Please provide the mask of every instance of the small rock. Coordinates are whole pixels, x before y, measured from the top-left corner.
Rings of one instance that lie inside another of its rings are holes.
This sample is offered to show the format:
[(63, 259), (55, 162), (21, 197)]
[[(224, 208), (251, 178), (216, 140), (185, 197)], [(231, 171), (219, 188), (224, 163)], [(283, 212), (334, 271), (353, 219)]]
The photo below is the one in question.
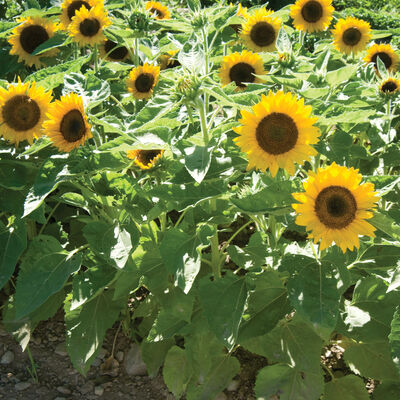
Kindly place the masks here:
[(25, 390), (31, 386), (31, 383), (29, 382), (20, 382), (14, 385), (15, 390), (20, 391), (21, 391)]
[(130, 349), (126, 355), (124, 362), (125, 370), (128, 375), (135, 376), (142, 376), (147, 374), (146, 364), (143, 361), (141, 354), (141, 350), (138, 344), (133, 343)]
[(124, 354), (123, 351), (118, 351), (116, 354), (116, 359), (120, 362), (122, 362), (124, 358)]
[(53, 400), (67, 400), (63, 397), (57, 397)]
[(40, 345), (42, 341), (43, 340), (39, 337), (36, 337), (32, 339), (33, 341), (36, 345)]
[(96, 386), (94, 390), (95, 395), (100, 396), (102, 396), (104, 392), (104, 391), (103, 387), (99, 386)]
[(71, 394), (71, 390), (65, 387), (61, 386), (59, 386), (58, 388), (57, 386), (57, 391), (61, 393), (62, 394), (68, 395)]
[(232, 380), (228, 386), (227, 389), (228, 391), (232, 392), (237, 390), (239, 386), (239, 381), (235, 380)]
[(0, 336), (7, 336), (10, 334), (2, 327), (0, 327)]
[(102, 362), (102, 360), (98, 357), (96, 358), (95, 359), (92, 364), (92, 366), (97, 367), (99, 367)]
[(107, 353), (107, 350), (105, 348), (101, 348), (99, 352), (98, 357), (103, 360), (105, 357)]
[(88, 393), (93, 391), (94, 385), (91, 381), (89, 381), (87, 382), (79, 388), (77, 389), (83, 394), (88, 394)]
[(6, 351), (2, 357), (0, 361), (0, 364), (6, 365), (12, 363), (14, 360), (14, 353), (10, 351)]
[(66, 346), (65, 342), (62, 342), (57, 345), (55, 349), (55, 353), (59, 355), (64, 357), (67, 356)]
[(227, 397), (224, 392), (221, 392), (221, 393), (216, 396), (218, 397), (215, 397), (215, 400), (227, 400)]

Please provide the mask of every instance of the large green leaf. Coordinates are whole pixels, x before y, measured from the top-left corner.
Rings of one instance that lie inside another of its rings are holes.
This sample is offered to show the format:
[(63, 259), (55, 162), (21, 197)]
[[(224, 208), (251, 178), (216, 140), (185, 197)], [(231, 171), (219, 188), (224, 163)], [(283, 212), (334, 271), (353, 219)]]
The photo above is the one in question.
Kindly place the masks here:
[(215, 334), (226, 346), (230, 350), (233, 348), (237, 340), (240, 324), (244, 311), (245, 304), (247, 297), (246, 281), (243, 277), (239, 277), (230, 273), (226, 273), (222, 278), (211, 281), (209, 276), (203, 277), (199, 284), (200, 302), (202, 305), (209, 324), (210, 328)]
[(57, 292), (63, 287), (69, 276), (80, 268), (81, 262), (81, 256), (66, 251), (54, 237), (42, 235), (34, 238), (31, 242), (21, 264), (17, 282), (15, 298), (16, 316), (19, 319), (35, 310), (40, 306), (53, 294)]
[(260, 399), (272, 399), (277, 398), (281, 400), (305, 400), (318, 399), (323, 391), (323, 378), (321, 372), (305, 372), (284, 364), (275, 364), (277, 365), (268, 366), (262, 369), (258, 374), (255, 387), (256, 396)]
[(203, 146), (194, 146), (192, 147), (188, 147), (184, 149), (185, 153), (185, 166), (187, 170), (196, 182), (201, 183), (207, 173), (211, 163), (211, 158), (213, 147)]
[(157, 375), (160, 368), (163, 364), (163, 373), (165, 370), (165, 359), (169, 350), (175, 343), (175, 339), (168, 339), (168, 340), (157, 342), (152, 342), (142, 341), (141, 346), (141, 354), (147, 368), (147, 372), (150, 377), (154, 377)]
[(400, 306), (397, 306), (396, 312), (394, 313), (393, 318), (391, 324), (391, 331), (389, 335), (389, 341), (391, 349), (392, 359), (400, 374)]
[(377, 228), (384, 232), (388, 235), (392, 237), (394, 239), (398, 241), (400, 240), (400, 225), (396, 223), (396, 221), (392, 219), (392, 218), (385, 214), (377, 212), (375, 212), (373, 218), (368, 221)]
[(17, 219), (7, 227), (0, 221), (0, 289), (5, 285), (13, 273), (17, 262), (20, 256), (27, 246), (25, 222)]
[(398, 381), (384, 381), (379, 384), (374, 390), (372, 397), (373, 400), (383, 400), (394, 399), (398, 398), (398, 394), (400, 393), (400, 382)]
[(61, 32), (57, 32), (56, 34), (44, 42), (37, 46), (31, 54), (32, 56), (37, 55), (44, 53), (49, 50), (55, 48), (62, 46), (66, 41), (67, 38), (65, 34)]
[(113, 301), (113, 290), (103, 291), (103, 292), (91, 301), (74, 310), (70, 311), (70, 303), (68, 300), (65, 305), (65, 321), (67, 330), (66, 335), (67, 350), (70, 356), (72, 363), (77, 370), (84, 375), (86, 374), (101, 348), (103, 340), (107, 330), (112, 327), (113, 323), (117, 320), (120, 312), (125, 306), (124, 302)]
[(327, 400), (369, 400), (369, 396), (364, 383), (362, 379), (354, 375), (347, 375), (342, 378), (333, 380), (329, 382), (325, 385), (325, 390), (324, 399)]
[(380, 244), (375, 244), (370, 247), (364, 252), (361, 255), (359, 262), (356, 263), (357, 267), (364, 269), (368, 269), (371, 273), (371, 270), (375, 270), (378, 272), (386, 269), (390, 269), (395, 268), (399, 261), (400, 257), (400, 248), (399, 246)]

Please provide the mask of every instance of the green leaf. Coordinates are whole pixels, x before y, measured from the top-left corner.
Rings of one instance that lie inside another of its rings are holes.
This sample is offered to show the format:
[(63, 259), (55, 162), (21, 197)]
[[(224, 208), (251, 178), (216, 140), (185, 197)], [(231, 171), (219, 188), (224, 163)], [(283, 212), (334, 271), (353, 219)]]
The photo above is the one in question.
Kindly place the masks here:
[(338, 70), (331, 71), (326, 74), (326, 79), (328, 83), (332, 86), (336, 86), (340, 84), (341, 83), (349, 81), (350, 78), (354, 75), (358, 68), (358, 66), (354, 64), (355, 65), (349, 65), (342, 68), (336, 69)]
[(55, 33), (56, 34), (35, 48), (31, 55), (38, 55), (44, 53), (49, 50), (55, 48), (59, 47), (64, 45), (67, 39), (66, 35), (64, 33), (59, 32)]
[(57, 292), (63, 287), (69, 276), (80, 268), (81, 263), (81, 259), (80, 255), (74, 255), (74, 252), (70, 253), (62, 248), (60, 244), (54, 237), (42, 235), (34, 238), (31, 242), (21, 264), (17, 282), (15, 298), (16, 312), (16, 318), (21, 318), (35, 310), (40, 306), (53, 294)]
[(125, 302), (113, 301), (113, 290), (103, 291), (103, 292), (91, 301), (74, 310), (70, 310), (70, 303), (66, 302), (65, 306), (66, 340), (67, 349), (73, 365), (81, 374), (85, 375), (96, 357), (102, 345), (107, 329), (111, 328), (114, 323), (117, 319), (121, 311), (125, 306)]
[(180, 399), (183, 394), (185, 393), (187, 385), (191, 378), (193, 372), (187, 359), (185, 350), (180, 348), (174, 345), (168, 352), (165, 361), (163, 369), (163, 376), (165, 383), (170, 391), (173, 393), (176, 398)]
[(281, 364), (264, 367), (258, 374), (255, 386), (255, 390), (256, 396), (260, 399), (272, 399), (277, 398), (281, 400), (305, 400), (318, 399), (323, 391), (323, 380), (322, 373), (310, 372), (304, 372), (296, 368)]
[(393, 316), (391, 324), (391, 331), (389, 335), (389, 340), (391, 351), (393, 361), (397, 368), (400, 374), (400, 306), (397, 306), (396, 311)]
[(381, 400), (396, 399), (396, 398), (400, 392), (400, 383), (398, 382), (384, 381), (379, 384), (374, 390), (372, 395), (372, 399), (375, 400)]
[(361, 376), (381, 380), (398, 380), (400, 377), (395, 365), (394, 364), (391, 357), (389, 344), (386, 340), (385, 342), (361, 343), (351, 344), (345, 351), (343, 355), (346, 362), (352, 371)]
[(359, 261), (355, 265), (359, 268), (366, 269), (372, 272), (371, 270), (381, 271), (387, 269), (394, 269), (399, 262), (400, 256), (400, 248), (399, 246), (380, 244), (375, 244), (370, 247), (364, 252), (362, 254)]
[(120, 269), (124, 268), (132, 251), (139, 240), (139, 232), (134, 224), (124, 225), (117, 224), (113, 226), (108, 223), (100, 221), (96, 221), (88, 224), (84, 227), (83, 232), (84, 235), (90, 245), (92, 250), (106, 260), (110, 262)]
[(13, 273), (18, 260), (22, 253), (27, 247), (25, 222), (18, 219), (16, 219), (11, 225), (7, 227), (0, 221), (0, 289), (5, 285)]
[(246, 275), (246, 280), (249, 287), (254, 286), (249, 292), (249, 296), (247, 302), (247, 308), (243, 316), (243, 320), (240, 327), (239, 336), (239, 343), (253, 337), (263, 335), (273, 329), (278, 322), (284, 315), (290, 311), (290, 305), (287, 296), (287, 291), (278, 273), (270, 270), (266, 270), (259, 274), (255, 274), (250, 273)]
[(213, 147), (201, 146), (192, 146), (184, 149), (185, 153), (185, 167), (189, 173), (197, 183), (201, 183), (207, 173), (211, 163), (211, 158)]
[(396, 223), (397, 222), (388, 216), (380, 212), (374, 212), (374, 214), (373, 218), (368, 220), (372, 225), (384, 232), (395, 240), (400, 241), (400, 225)]
[(218, 339), (222, 341), (230, 351), (236, 343), (238, 335), (240, 323), (244, 312), (245, 303), (247, 298), (246, 282), (244, 278), (236, 276), (231, 273), (228, 273), (221, 278), (211, 281), (209, 276), (202, 278), (199, 284), (200, 302), (203, 307), (206, 316), (209, 323), (210, 329), (214, 332)]
[(148, 342), (143, 340), (141, 344), (141, 352), (142, 358), (145, 363), (147, 368), (147, 372), (150, 377), (154, 377), (157, 376), (159, 369), (163, 364), (163, 374), (165, 370), (165, 359), (169, 350), (175, 343), (175, 339), (168, 339), (168, 340), (157, 342)]
[(0, 160), (0, 186), (8, 189), (17, 190), (23, 190), (26, 186), (32, 182), (35, 175), (37, 171), (34, 166), (28, 162), (24, 162), (13, 160)]
[(69, 180), (74, 175), (71, 174), (67, 165), (65, 157), (55, 157), (47, 160), (42, 165), (36, 178), (33, 186), (30, 190), (25, 200), (23, 217), (27, 216), (35, 210), (42, 204), (44, 200), (61, 182)]
[(339, 379), (335, 379), (325, 384), (325, 390), (324, 399), (327, 400), (369, 400), (369, 396), (364, 383), (362, 379), (354, 375), (348, 375)]

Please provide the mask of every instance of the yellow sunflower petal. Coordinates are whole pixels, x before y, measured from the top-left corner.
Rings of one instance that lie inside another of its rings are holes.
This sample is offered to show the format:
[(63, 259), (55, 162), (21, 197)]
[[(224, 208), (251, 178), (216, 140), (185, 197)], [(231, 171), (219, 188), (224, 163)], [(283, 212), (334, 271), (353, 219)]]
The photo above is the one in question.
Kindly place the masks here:
[(364, 58), (365, 63), (373, 63), (376, 69), (377, 65), (377, 57), (379, 57), (383, 62), (388, 71), (396, 71), (399, 63), (399, 56), (395, 51), (390, 44), (374, 44), (369, 48), (365, 57)]
[(331, 0), (298, 0), (290, 9), (290, 15), (293, 19), (293, 25), (297, 30), (309, 32), (324, 31), (329, 27), (332, 17), (334, 9), (331, 4)]
[(149, 11), (152, 14), (154, 14), (156, 19), (158, 20), (169, 19), (171, 18), (171, 14), (168, 8), (160, 3), (161, 2), (151, 1), (147, 1), (145, 4), (145, 9)]
[(127, 82), (128, 89), (132, 94), (134, 98), (139, 99), (149, 99), (152, 95), (154, 86), (157, 84), (159, 77), (160, 67), (145, 63), (143, 66), (139, 66), (131, 70)]
[(131, 150), (127, 152), (128, 158), (135, 160), (135, 163), (142, 169), (149, 169), (153, 167), (162, 156), (165, 150), (159, 149), (152, 149), (148, 150), (142, 149), (137, 149), (135, 150)]

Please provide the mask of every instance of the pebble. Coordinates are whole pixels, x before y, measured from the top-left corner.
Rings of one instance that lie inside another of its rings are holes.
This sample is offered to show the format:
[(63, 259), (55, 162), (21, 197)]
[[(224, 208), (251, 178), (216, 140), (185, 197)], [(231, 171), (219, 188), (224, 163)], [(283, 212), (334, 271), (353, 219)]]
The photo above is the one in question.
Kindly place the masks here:
[(71, 390), (65, 387), (61, 386), (59, 386), (58, 388), (57, 386), (57, 391), (61, 393), (62, 394), (68, 395), (71, 394)]
[(104, 392), (104, 391), (103, 387), (99, 386), (96, 386), (94, 390), (95, 395), (100, 396), (102, 396)]
[(116, 354), (116, 359), (120, 362), (122, 362), (124, 358), (124, 352), (122, 351), (118, 351)]
[(92, 364), (92, 366), (97, 367), (99, 367), (102, 362), (102, 360), (98, 357), (96, 358), (95, 359)]
[(10, 334), (2, 327), (0, 327), (0, 336), (7, 336)]
[(57, 397), (53, 400), (67, 400), (63, 397)]
[(79, 388), (78, 389), (82, 394), (86, 394), (93, 391), (94, 385), (92, 382), (89, 381), (87, 382)]
[(20, 391), (21, 391), (25, 390), (31, 386), (31, 383), (29, 382), (20, 382), (14, 385), (15, 390)]
[(107, 350), (105, 348), (101, 348), (99, 352), (98, 357), (103, 360), (105, 357), (107, 353)]
[(42, 341), (43, 340), (39, 337), (36, 337), (32, 339), (33, 341), (36, 345), (40, 345)]
[(57, 345), (55, 349), (55, 353), (59, 355), (64, 357), (67, 356), (66, 346), (65, 342), (62, 342)]
[(228, 386), (227, 389), (228, 391), (232, 392), (237, 390), (239, 386), (239, 381), (235, 380), (232, 380)]
[(0, 361), (0, 364), (6, 365), (12, 363), (14, 360), (14, 353), (10, 351), (6, 351), (2, 357)]
[(216, 396), (218, 397), (215, 397), (215, 400), (227, 400), (227, 397), (225, 393), (223, 392), (221, 392), (221, 393)]
[(124, 364), (125, 370), (128, 375), (135, 376), (142, 376), (147, 374), (146, 364), (143, 361), (141, 354), (141, 350), (138, 344), (133, 343), (130, 349), (125, 357)]

